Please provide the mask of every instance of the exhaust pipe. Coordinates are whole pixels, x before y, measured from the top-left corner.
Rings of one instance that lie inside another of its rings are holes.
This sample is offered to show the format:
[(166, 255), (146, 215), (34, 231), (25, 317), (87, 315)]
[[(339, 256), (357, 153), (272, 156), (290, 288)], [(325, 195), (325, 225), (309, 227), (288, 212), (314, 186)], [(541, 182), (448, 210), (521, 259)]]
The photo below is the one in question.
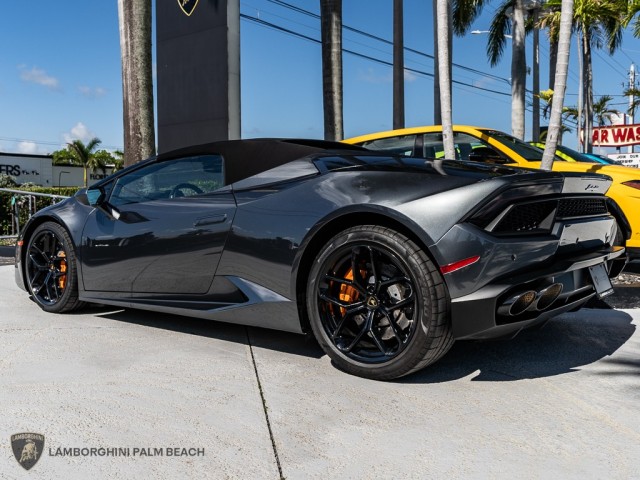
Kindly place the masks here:
[(539, 291), (531, 290), (520, 293), (511, 297), (500, 306), (497, 311), (498, 315), (507, 316), (516, 316), (521, 314), (528, 310), (533, 311), (541, 311), (545, 310), (551, 306), (563, 291), (563, 285), (560, 283), (555, 283)]
[(515, 316), (524, 312), (533, 304), (537, 297), (537, 292), (530, 290), (512, 297), (502, 304), (498, 309), (498, 315), (504, 315)]
[(550, 286), (538, 292), (538, 299), (536, 304), (536, 308), (539, 312), (545, 310), (551, 306), (562, 292), (563, 290), (563, 284), (559, 283), (555, 283)]

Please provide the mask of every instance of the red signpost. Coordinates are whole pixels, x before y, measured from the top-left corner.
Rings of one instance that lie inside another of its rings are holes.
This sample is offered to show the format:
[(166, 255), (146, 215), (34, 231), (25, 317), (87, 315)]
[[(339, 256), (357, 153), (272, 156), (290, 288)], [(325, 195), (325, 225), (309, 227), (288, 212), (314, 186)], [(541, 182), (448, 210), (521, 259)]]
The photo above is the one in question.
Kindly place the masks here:
[[(620, 147), (640, 144), (640, 124), (632, 124), (628, 125), (622, 125), (599, 127), (594, 127), (592, 133), (592, 145), (602, 147)], [(581, 132), (581, 138), (583, 138), (583, 132)]]

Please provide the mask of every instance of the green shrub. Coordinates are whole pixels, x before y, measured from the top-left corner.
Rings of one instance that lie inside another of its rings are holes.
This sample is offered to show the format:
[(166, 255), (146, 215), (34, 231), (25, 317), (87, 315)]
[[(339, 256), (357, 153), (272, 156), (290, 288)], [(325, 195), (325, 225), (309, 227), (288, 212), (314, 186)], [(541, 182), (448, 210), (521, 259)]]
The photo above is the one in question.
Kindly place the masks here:
[[(28, 206), (28, 198), (19, 194), (0, 191), (0, 235), (12, 235), (12, 217), (11, 213), (15, 211), (15, 204), (18, 203), (19, 207), (19, 217), (21, 229), (29, 218), (30, 214), (63, 199), (55, 199), (48, 197), (31, 197), (32, 209), (30, 213)], [(28, 192), (68, 196), (74, 195), (78, 189), (77, 187), (52, 187), (26, 186), (7, 186), (6, 188)]]

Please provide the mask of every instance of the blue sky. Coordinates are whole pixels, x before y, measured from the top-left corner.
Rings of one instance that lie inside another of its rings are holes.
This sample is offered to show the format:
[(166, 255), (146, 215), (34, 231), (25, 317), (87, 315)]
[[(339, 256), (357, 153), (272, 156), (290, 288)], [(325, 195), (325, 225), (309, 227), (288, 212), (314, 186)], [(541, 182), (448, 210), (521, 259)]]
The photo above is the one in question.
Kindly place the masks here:
[[(67, 0), (60, 2), (34, 0), (30, 2), (4, 2), (0, 25), (0, 113), (0, 152), (49, 153), (75, 137), (85, 141), (97, 135), (107, 149), (122, 148), (122, 102), (117, 0)], [(241, 25), (242, 137), (278, 136), (323, 138), (320, 44), (243, 19)], [(505, 58), (493, 69), (486, 59), (486, 35), (470, 35), (454, 39), (453, 61), (467, 69), (453, 67), (453, 79), (468, 85), (454, 85), (454, 123), (482, 125), (510, 132), (510, 44), (505, 51)], [(392, 68), (380, 62), (344, 53), (344, 124), (346, 137), (392, 128)], [(596, 96), (607, 94), (614, 96), (614, 104), (624, 111), (626, 99), (621, 96), (631, 62), (640, 61), (640, 41), (626, 33), (621, 51), (610, 57), (603, 50), (594, 54), (594, 88)], [(410, 69), (405, 76), (406, 126), (433, 124), (433, 78), (420, 72), (433, 73), (433, 60), (424, 55), (406, 53), (405, 66)], [(343, 24), (388, 40), (392, 39), (392, 0), (344, 0)], [(241, 12), (314, 39), (320, 39), (319, 22), (316, 18), (293, 10), (271, 0), (241, 0)], [(432, 10), (431, 1), (405, 0), (405, 46), (428, 55), (433, 55)], [(383, 62), (392, 62), (391, 45), (351, 31), (344, 31), (344, 48)], [(574, 39), (566, 104), (577, 104), (578, 72)], [(541, 88), (547, 88), (548, 66), (548, 43), (541, 33)], [(487, 31), (496, 3), (487, 7), (472, 29)], [(285, 0), (302, 9), (319, 14), (319, 0)], [(532, 42), (527, 38), (527, 60), (530, 65)], [(575, 146), (575, 135), (565, 137), (566, 145)], [(532, 125), (527, 115), (527, 133)]]

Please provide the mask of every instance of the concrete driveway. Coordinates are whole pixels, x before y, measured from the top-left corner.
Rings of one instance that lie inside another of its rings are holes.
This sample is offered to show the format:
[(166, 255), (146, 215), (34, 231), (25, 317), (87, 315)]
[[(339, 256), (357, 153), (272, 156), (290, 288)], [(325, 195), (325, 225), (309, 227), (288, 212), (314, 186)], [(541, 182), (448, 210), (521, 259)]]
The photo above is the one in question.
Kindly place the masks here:
[[(383, 383), (353, 377), (336, 370), (314, 342), (296, 335), (140, 311), (96, 308), (69, 315), (44, 314), (13, 282), (13, 266), (1, 266), (0, 271), (0, 479), (250, 478), (254, 479), (369, 478), (502, 478), (623, 479), (640, 478), (640, 310), (584, 310), (557, 318), (541, 330), (524, 333), (511, 341), (459, 342), (439, 363), (402, 381)], [(9, 437), (24, 432), (44, 434), (45, 444), (38, 463), (27, 473), (14, 457)]]

